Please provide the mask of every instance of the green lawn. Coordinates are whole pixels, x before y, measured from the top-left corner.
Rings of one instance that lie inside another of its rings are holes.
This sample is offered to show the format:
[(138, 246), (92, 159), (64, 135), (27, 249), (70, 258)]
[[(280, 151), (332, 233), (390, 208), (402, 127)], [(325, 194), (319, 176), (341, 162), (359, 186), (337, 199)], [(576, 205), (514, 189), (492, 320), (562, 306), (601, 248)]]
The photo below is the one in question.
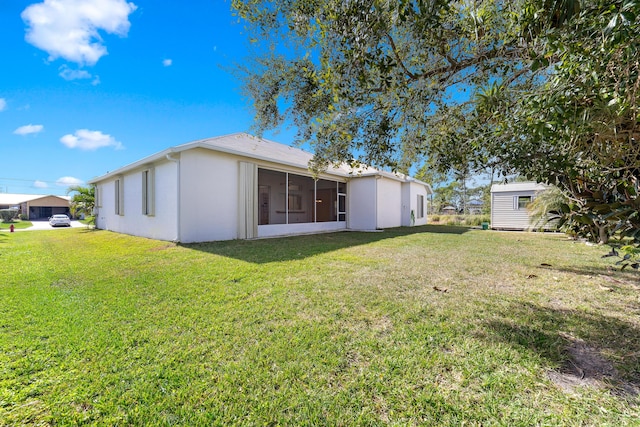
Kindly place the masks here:
[(10, 225), (14, 225), (14, 229), (23, 229), (28, 228), (33, 226), (32, 222), (28, 221), (17, 220), (13, 222), (6, 222), (0, 221), (0, 229), (10, 229)]
[(344, 233), (262, 240), (180, 245), (85, 229), (0, 233), (0, 425), (282, 425), (286, 426), (419, 425), (529, 426), (534, 425), (640, 425), (640, 289), (636, 272), (610, 271), (611, 260), (599, 258), (607, 249), (571, 242), (561, 235), (494, 232), (442, 226), (429, 226), (372, 233)]

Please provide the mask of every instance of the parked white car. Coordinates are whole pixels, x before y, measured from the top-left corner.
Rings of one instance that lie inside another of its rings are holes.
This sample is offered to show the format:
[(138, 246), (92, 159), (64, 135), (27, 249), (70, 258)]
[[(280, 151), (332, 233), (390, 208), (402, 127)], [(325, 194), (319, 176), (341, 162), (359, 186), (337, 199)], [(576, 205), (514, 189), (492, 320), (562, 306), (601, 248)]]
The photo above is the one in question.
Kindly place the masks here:
[(63, 226), (70, 227), (71, 223), (70, 219), (67, 215), (61, 214), (56, 214), (49, 218), (49, 224), (53, 227), (59, 226)]

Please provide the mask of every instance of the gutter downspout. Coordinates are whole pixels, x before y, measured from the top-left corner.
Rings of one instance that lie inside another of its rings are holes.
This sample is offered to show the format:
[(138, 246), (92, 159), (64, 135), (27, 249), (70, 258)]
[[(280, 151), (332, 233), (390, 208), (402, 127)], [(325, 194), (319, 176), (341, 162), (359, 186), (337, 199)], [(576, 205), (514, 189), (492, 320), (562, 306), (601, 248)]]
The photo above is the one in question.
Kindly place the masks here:
[(378, 212), (379, 208), (378, 201), (378, 182), (382, 177), (382, 176), (378, 174), (375, 176), (374, 195), (375, 204), (374, 219), (375, 223), (374, 226), (374, 230), (380, 229), (378, 222)]
[(175, 242), (181, 242), (181, 177), (180, 158), (176, 158), (172, 157), (173, 152), (166, 154), (166, 160), (176, 163), (177, 171), (177, 199), (176, 222), (176, 237)]

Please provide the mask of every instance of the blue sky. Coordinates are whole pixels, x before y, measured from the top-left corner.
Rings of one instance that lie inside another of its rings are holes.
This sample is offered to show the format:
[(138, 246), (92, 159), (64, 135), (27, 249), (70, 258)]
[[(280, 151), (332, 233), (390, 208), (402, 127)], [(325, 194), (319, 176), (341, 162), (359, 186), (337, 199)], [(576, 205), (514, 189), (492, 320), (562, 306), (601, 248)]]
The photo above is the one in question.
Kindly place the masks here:
[[(247, 39), (243, 33), (243, 26), (231, 13), (229, 0), (192, 0), (188, 2), (169, 0), (43, 0), (0, 0), (0, 52), (4, 61), (0, 71), (0, 192), (63, 195), (70, 184), (81, 184), (92, 178), (172, 146), (203, 138), (250, 130), (253, 120), (248, 101), (241, 96), (239, 82), (227, 69), (249, 56)], [(293, 132), (285, 129), (276, 134), (268, 133), (266, 137), (284, 143), (292, 142)]]

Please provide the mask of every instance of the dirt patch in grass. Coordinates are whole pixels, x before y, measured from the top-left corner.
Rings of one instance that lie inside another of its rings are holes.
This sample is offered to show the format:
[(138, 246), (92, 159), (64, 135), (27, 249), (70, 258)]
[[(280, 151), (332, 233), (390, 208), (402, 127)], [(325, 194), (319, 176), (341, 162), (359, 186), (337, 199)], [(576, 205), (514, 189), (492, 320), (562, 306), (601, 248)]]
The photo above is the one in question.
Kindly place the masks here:
[(581, 339), (562, 333), (562, 338), (567, 341), (567, 347), (568, 361), (558, 370), (552, 370), (547, 373), (548, 377), (557, 387), (566, 392), (573, 392), (579, 387), (589, 387), (598, 389), (609, 390), (618, 395), (631, 397), (640, 395), (640, 384), (635, 384), (622, 379), (612, 363), (602, 356), (599, 350), (589, 345)]

